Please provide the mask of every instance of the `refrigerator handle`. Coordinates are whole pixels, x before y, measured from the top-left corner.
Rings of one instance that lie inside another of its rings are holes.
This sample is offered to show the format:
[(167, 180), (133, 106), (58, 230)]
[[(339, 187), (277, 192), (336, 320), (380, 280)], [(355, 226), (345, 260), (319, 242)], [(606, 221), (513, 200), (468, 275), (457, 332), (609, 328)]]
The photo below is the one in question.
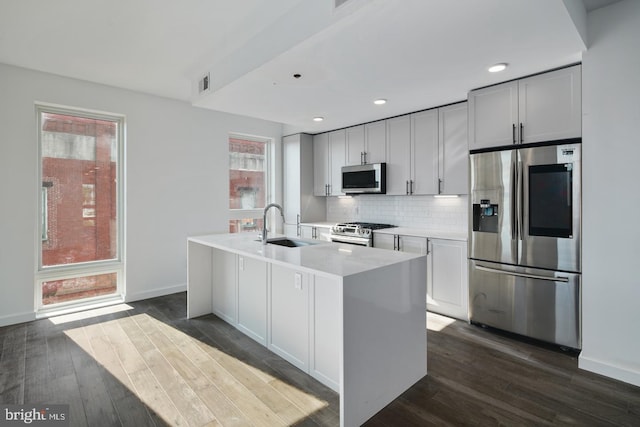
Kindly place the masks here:
[(517, 158), (512, 161), (511, 182), (511, 226), (511, 236), (512, 240), (517, 240), (520, 238), (518, 234), (519, 226), (518, 194), (518, 179), (519, 175), (518, 168), (518, 163)]
[(514, 272), (508, 271), (487, 267), (480, 265), (476, 265), (475, 267), (477, 270), (494, 273), (514, 276), (532, 279), (538, 280), (542, 280), (555, 282), (569, 283), (569, 278), (564, 276), (554, 277), (543, 276), (531, 274)]
[(518, 174), (518, 187), (517, 191), (518, 197), (518, 210), (517, 214), (518, 218), (518, 229), (517, 231), (519, 240), (523, 240), (524, 230), (524, 173), (524, 169), (521, 161), (518, 161), (518, 168), (517, 166)]

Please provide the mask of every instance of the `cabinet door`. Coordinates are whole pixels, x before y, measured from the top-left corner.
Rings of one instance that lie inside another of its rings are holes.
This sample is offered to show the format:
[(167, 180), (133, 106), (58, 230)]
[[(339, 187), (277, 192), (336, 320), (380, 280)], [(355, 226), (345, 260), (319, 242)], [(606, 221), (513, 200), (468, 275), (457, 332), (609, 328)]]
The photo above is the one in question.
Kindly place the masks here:
[(404, 195), (409, 193), (409, 182), (411, 179), (411, 170), (410, 166), (411, 152), (410, 148), (411, 142), (411, 120), (409, 115), (405, 115), (387, 120), (387, 132), (388, 136), (387, 153), (387, 194), (392, 195)]
[(438, 188), (438, 109), (433, 109), (417, 113), (411, 114), (411, 150), (410, 161), (412, 173), (411, 174), (413, 180), (412, 193), (417, 195), (432, 194), (437, 194)]
[(267, 262), (248, 257), (238, 256), (238, 328), (255, 340), (261, 344), (266, 345), (267, 328)]
[(439, 189), (439, 194), (468, 194), (468, 181), (469, 157), (467, 135), (467, 102), (439, 108)]
[(366, 163), (379, 163), (386, 162), (387, 137), (386, 124), (386, 120), (365, 124), (365, 159)]
[(271, 288), (269, 305), (270, 309), (270, 336), (268, 344), (268, 348), (302, 370), (308, 373), (309, 357), (309, 303), (308, 274), (278, 265), (271, 264)]
[(365, 128), (363, 124), (346, 129), (346, 165), (359, 165), (364, 161), (365, 141)]
[(329, 133), (329, 143), (330, 161), (329, 165), (330, 169), (329, 192), (331, 196), (345, 195), (341, 190), (342, 186), (342, 177), (341, 168), (345, 165), (346, 151), (346, 133), (344, 129), (342, 130), (334, 131)]
[(300, 237), (308, 239), (313, 239), (315, 235), (314, 228), (315, 227), (309, 226), (300, 226)]
[(467, 242), (437, 239), (429, 239), (430, 251), (428, 258), (427, 275), (427, 310), (464, 320), (468, 320), (468, 275), (467, 252)]
[[(300, 214), (301, 199), (300, 160), (300, 135), (294, 135), (283, 138), (283, 205), (285, 224), (296, 224)], [(289, 226), (288, 230), (292, 230)]]
[(410, 236), (400, 235), (399, 238), (399, 250), (403, 252), (418, 254), (423, 255), (427, 254), (427, 239), (423, 237)]
[(329, 169), (329, 146), (328, 133), (314, 135), (313, 142), (313, 151), (314, 165), (313, 169), (314, 175), (314, 195), (319, 196), (327, 196), (327, 186), (329, 182), (329, 177), (328, 173)]
[(518, 106), (518, 82), (510, 82), (476, 90), (469, 93), (469, 126), (468, 130), (470, 150), (513, 144), (517, 142)]
[(531, 143), (577, 137), (581, 137), (581, 66), (571, 67), (526, 78), (519, 81), (519, 120), (522, 125), (521, 143)]
[(395, 250), (395, 240), (396, 236), (392, 234), (378, 233), (374, 232), (373, 239), (373, 247), (378, 248), (384, 249)]
[(330, 236), (331, 231), (331, 227), (316, 227), (315, 239), (325, 241), (331, 241)]
[(320, 276), (312, 276), (314, 280), (311, 306), (313, 307), (312, 323), (313, 337), (311, 344), (312, 348), (309, 373), (326, 385), (339, 393), (340, 369), (340, 349), (342, 341), (341, 320), (342, 311), (341, 302), (341, 282), (337, 279), (331, 279)]
[(221, 318), (234, 325), (237, 323), (237, 314), (236, 310), (237, 304), (237, 281), (236, 254), (225, 251), (212, 248), (212, 311)]

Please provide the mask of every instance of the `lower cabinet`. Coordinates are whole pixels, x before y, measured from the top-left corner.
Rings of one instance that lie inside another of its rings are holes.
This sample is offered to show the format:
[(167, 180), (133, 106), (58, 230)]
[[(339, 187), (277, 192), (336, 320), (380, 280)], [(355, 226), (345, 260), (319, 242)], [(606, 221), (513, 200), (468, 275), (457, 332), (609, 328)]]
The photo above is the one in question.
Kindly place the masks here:
[(403, 252), (419, 254), (422, 255), (427, 254), (427, 239), (423, 237), (410, 236), (404, 235), (394, 235), (383, 233), (374, 233), (373, 247), (385, 249), (395, 250)]
[(271, 289), (269, 302), (270, 314), (270, 337), (267, 347), (274, 352), (304, 371), (308, 371), (309, 351), (309, 279), (308, 274), (278, 265), (271, 265)]
[(238, 306), (237, 327), (246, 334), (263, 345), (267, 345), (267, 289), (268, 267), (266, 262), (254, 258), (238, 256)]
[(429, 239), (430, 250), (427, 259), (427, 310), (466, 321), (468, 320), (468, 275), (467, 252), (467, 242), (441, 239)]
[(306, 225), (302, 225), (298, 228), (300, 228), (300, 233), (299, 237), (311, 239), (314, 239), (326, 241), (330, 241), (330, 232), (331, 228), (327, 226), (328, 227), (323, 227)]
[(329, 278), (299, 271), (279, 265), (217, 249), (212, 249), (212, 309), (215, 314), (272, 351), (334, 390), (339, 391), (340, 379), (339, 375), (341, 340), (341, 280), (334, 278)]

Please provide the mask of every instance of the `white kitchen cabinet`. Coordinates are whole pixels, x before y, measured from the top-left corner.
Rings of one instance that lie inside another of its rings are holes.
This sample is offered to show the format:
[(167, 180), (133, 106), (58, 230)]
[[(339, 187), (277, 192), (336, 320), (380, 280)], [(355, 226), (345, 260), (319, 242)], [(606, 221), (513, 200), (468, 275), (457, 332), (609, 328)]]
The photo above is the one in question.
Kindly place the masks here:
[(237, 276), (236, 255), (229, 252), (216, 249), (212, 249), (212, 312), (229, 323), (236, 325), (237, 321), (237, 292)]
[(365, 125), (358, 125), (346, 129), (346, 165), (359, 165), (364, 163), (365, 141)]
[(300, 225), (300, 237), (309, 239), (313, 239), (325, 241), (330, 241), (330, 232), (331, 226), (323, 227), (315, 225)]
[(433, 194), (437, 194), (438, 172), (438, 110), (434, 109), (411, 114), (411, 167), (409, 193), (417, 195)]
[(438, 108), (438, 169), (437, 194), (468, 194), (468, 180), (469, 158), (467, 135), (467, 103), (465, 102)]
[(268, 267), (266, 262), (250, 257), (238, 256), (238, 323), (236, 327), (263, 345), (267, 345), (267, 279)]
[(412, 236), (381, 233), (374, 233), (374, 239), (373, 241), (374, 247), (379, 248), (424, 255), (427, 254), (427, 239), (423, 237)]
[(387, 138), (388, 142), (387, 146), (386, 167), (387, 190), (386, 194), (391, 195), (402, 195), (410, 193), (411, 167), (412, 162), (411, 151), (411, 119), (409, 115), (405, 115), (386, 120)]
[(313, 135), (313, 163), (314, 185), (314, 196), (327, 196), (330, 177), (329, 172), (329, 165), (330, 161), (329, 154), (329, 144), (328, 133)]
[(427, 310), (463, 320), (468, 320), (468, 275), (467, 252), (467, 242), (441, 239), (429, 239), (429, 253), (427, 259)]
[(312, 136), (307, 134), (297, 134), (283, 138), (283, 206), (285, 221), (284, 234), (288, 236), (300, 236), (300, 222), (324, 220), (326, 213), (325, 198), (314, 196), (314, 148)]
[(271, 264), (271, 280), (269, 304), (270, 320), (270, 333), (267, 347), (272, 351), (304, 371), (308, 372), (309, 364), (309, 274), (275, 264)]
[(387, 141), (386, 128), (386, 120), (379, 121), (351, 127), (346, 129), (346, 165), (358, 165), (368, 163), (381, 163), (386, 161), (386, 145)]
[(469, 109), (469, 150), (516, 144), (522, 144), (581, 137), (581, 66), (577, 65), (513, 81), (472, 91), (468, 95)]
[(330, 162), (329, 168), (330, 172), (329, 193), (330, 196), (334, 196), (345, 195), (342, 191), (342, 175), (341, 168), (345, 165), (346, 151), (346, 133), (344, 129), (335, 131), (329, 133), (329, 140)]
[(340, 380), (341, 328), (340, 317), (337, 312), (341, 306), (341, 284), (339, 280), (316, 275), (312, 275), (313, 281), (311, 300), (312, 314), (311, 318), (313, 335), (311, 346), (309, 373), (316, 378), (333, 389), (339, 389)]
[(345, 165), (346, 157), (346, 131), (344, 129), (336, 131), (315, 135), (313, 138), (313, 150), (314, 196), (333, 196), (344, 195), (341, 190), (342, 185), (341, 168)]

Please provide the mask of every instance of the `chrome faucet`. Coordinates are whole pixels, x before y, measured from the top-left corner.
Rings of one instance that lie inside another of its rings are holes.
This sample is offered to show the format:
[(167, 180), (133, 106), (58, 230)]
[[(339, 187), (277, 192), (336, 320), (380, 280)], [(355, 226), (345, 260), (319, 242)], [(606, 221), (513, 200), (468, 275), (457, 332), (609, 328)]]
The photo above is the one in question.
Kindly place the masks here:
[(263, 245), (266, 245), (267, 241), (267, 213), (270, 208), (274, 207), (278, 209), (279, 209), (281, 215), (284, 223), (284, 214), (283, 209), (279, 204), (275, 203), (270, 203), (264, 208), (263, 217), (263, 225), (262, 236), (261, 240)]

